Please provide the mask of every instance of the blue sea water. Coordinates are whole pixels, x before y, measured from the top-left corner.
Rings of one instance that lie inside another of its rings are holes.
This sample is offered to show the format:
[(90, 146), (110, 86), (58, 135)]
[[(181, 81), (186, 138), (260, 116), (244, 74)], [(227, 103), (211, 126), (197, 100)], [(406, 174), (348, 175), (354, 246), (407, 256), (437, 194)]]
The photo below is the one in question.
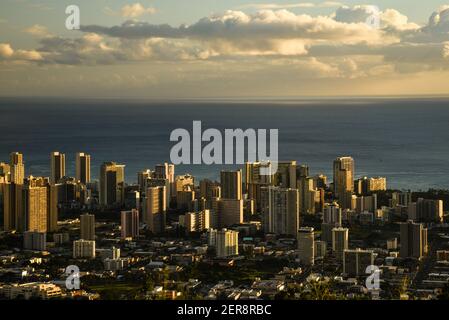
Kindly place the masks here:
[[(193, 120), (201, 120), (204, 128), (216, 128), (222, 130), (229, 128), (279, 129), (279, 153), (281, 159), (294, 160), (310, 166), (311, 173), (325, 173), (332, 181), (332, 161), (339, 156), (349, 155), (354, 157), (356, 166), (356, 176), (386, 176), (390, 187), (416, 190), (432, 188), (449, 188), (449, 99), (368, 99), (248, 101), (211, 101), (155, 102), (115, 100), (37, 99), (0, 98), (0, 161), (8, 161), (8, 154), (13, 151), (23, 152), (26, 164), (26, 174), (49, 176), (49, 152), (58, 151), (66, 153), (68, 175), (74, 175), (75, 153), (79, 151), (90, 153), (92, 157), (92, 176), (98, 177), (100, 163), (107, 161), (114, 161), (126, 164), (127, 182), (134, 182), (138, 171), (169, 160), (170, 150), (174, 143), (169, 141), (171, 131), (179, 127), (191, 131)], [(191, 165), (176, 167), (176, 174), (188, 172), (199, 178), (217, 179), (222, 166)]]

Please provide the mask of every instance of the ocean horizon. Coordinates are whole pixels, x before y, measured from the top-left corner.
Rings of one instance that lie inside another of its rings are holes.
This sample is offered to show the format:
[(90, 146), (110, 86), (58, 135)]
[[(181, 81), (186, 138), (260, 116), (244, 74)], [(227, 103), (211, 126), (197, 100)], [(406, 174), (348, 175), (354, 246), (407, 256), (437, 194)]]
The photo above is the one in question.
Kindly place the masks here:
[[(419, 190), (434, 188), (449, 189), (449, 98), (371, 98), (355, 97), (350, 99), (285, 99), (220, 101), (216, 100), (156, 101), (112, 99), (12, 98), (0, 98), (0, 162), (8, 162), (10, 152), (19, 151), (23, 153), (26, 166), (26, 175), (49, 176), (51, 151), (59, 151), (66, 154), (67, 175), (74, 176), (76, 152), (86, 152), (92, 155), (92, 178), (98, 178), (101, 162), (110, 161), (126, 164), (126, 182), (132, 183), (137, 181), (137, 172), (163, 162), (170, 162), (170, 149), (175, 143), (170, 141), (171, 130), (183, 128), (191, 132), (194, 119), (202, 121), (203, 130), (208, 128), (227, 129), (279, 129), (279, 160), (295, 160), (309, 166), (311, 175), (322, 173), (332, 182), (332, 162), (338, 156), (352, 156), (355, 161), (355, 177), (372, 176), (386, 176), (389, 188)], [(219, 179), (219, 170), (242, 167), (225, 165), (176, 165), (176, 174), (190, 173), (198, 180), (204, 178)]]

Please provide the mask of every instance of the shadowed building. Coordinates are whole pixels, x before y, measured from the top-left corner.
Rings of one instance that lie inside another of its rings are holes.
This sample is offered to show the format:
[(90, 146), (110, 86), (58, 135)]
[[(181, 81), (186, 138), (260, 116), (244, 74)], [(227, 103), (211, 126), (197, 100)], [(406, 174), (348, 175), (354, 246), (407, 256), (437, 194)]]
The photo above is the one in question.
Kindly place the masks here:
[(87, 154), (83, 153), (77, 153), (76, 156), (76, 179), (82, 183), (86, 185), (90, 182), (91, 178), (91, 171), (90, 173), (91, 167), (91, 156)]
[(220, 177), (221, 191), (221, 195), (223, 199), (227, 199), (242, 200), (242, 170), (236, 171), (221, 171)]
[(80, 216), (80, 238), (84, 240), (95, 240), (95, 216), (91, 214), (84, 214)]
[(50, 180), (51, 184), (55, 184), (59, 182), (60, 179), (64, 177), (66, 172), (65, 169), (65, 154), (58, 152), (52, 152), (51, 155), (51, 175)]
[(427, 244), (427, 230), (421, 223), (415, 223), (410, 220), (408, 222), (400, 224), (400, 243), (401, 247), (400, 252), (400, 256), (403, 258), (408, 258), (408, 257), (420, 259), (427, 254), (428, 247)]
[(121, 237), (122, 239), (129, 238), (135, 238), (139, 236), (139, 211), (135, 209), (133, 209), (129, 211), (122, 211), (121, 214)]
[(107, 162), (102, 164), (100, 172), (100, 204), (104, 206), (120, 205), (124, 203), (124, 193), (125, 169), (125, 165), (118, 164), (114, 162)]

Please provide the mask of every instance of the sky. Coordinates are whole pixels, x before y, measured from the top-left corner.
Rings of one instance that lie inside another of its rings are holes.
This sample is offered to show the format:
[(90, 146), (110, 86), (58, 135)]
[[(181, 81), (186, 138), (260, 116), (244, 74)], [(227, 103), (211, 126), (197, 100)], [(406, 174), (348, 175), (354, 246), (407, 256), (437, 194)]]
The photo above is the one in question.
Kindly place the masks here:
[[(129, 1), (108, 0), (2, 0), (0, 4), (0, 96), (22, 96), (169, 99), (196, 98), (282, 98), (297, 97), (449, 95), (449, 0), (405, 0), (360, 2), (353, 0), (342, 1), (244, 0), (152, 0)], [(77, 5), (80, 10), (80, 30), (66, 29), (66, 8), (70, 5)]]

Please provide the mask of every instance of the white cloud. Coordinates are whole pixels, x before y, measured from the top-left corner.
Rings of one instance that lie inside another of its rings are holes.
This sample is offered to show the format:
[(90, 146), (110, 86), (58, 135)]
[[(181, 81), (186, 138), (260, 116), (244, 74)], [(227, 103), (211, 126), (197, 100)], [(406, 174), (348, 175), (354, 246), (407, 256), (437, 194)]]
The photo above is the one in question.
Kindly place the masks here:
[[(270, 52), (277, 54), (285, 54), (289, 52), (300, 54), (304, 54), (307, 46), (320, 41), (329, 41), (346, 44), (359, 43), (369, 43), (373, 44), (397, 42), (397, 39), (393, 39), (387, 34), (362, 23), (358, 24), (341, 22), (327, 16), (320, 16), (314, 17), (304, 14), (298, 15), (286, 10), (263, 10), (253, 14), (247, 14), (241, 11), (234, 11), (230, 10), (223, 14), (206, 17), (189, 26), (183, 25), (179, 27), (174, 27), (167, 25), (155, 25), (144, 22), (128, 21), (119, 26), (107, 27), (91, 25), (82, 27), (82, 31), (102, 34), (110, 37), (130, 39), (162, 38), (187, 39), (194, 41), (200, 41), (205, 45), (209, 45), (215, 48), (221, 47), (238, 52), (245, 51), (253, 53), (257, 51)], [(291, 50), (295, 46), (298, 50)]]
[(123, 6), (121, 10), (121, 14), (123, 17), (130, 18), (136, 18), (142, 16), (146, 14), (153, 14), (156, 12), (155, 8), (149, 7), (148, 8), (144, 7), (141, 3), (133, 3), (135, 4), (127, 5)]
[(391, 27), (401, 31), (410, 30), (417, 30), (421, 27), (418, 24), (409, 22), (408, 17), (402, 14), (398, 11), (394, 9), (386, 9), (386, 10), (380, 13), (381, 22), (384, 26), (389, 27)]
[(252, 8), (260, 10), (269, 10), (284, 9), (307, 8), (324, 8), (339, 7), (344, 5), (340, 2), (330, 1), (324, 1), (326, 2), (318, 3), (304, 2), (300, 3), (288, 4), (264, 3), (255, 3), (243, 5), (238, 7), (239, 9)]
[[(296, 14), (287, 10), (261, 10), (252, 14), (232, 10), (202, 18), (193, 24), (180, 26), (160, 25), (131, 20), (117, 26), (110, 27), (91, 25), (81, 27), (85, 35), (80, 38), (66, 38), (47, 36), (40, 40), (41, 46), (35, 50), (14, 50), (7, 44), (0, 45), (0, 56), (4, 60), (37, 61), (42, 64), (91, 65), (122, 64), (129, 62), (198, 62), (213, 61), (224, 65), (230, 61), (240, 61), (243, 65), (253, 61), (263, 61), (275, 68), (294, 61), (294, 65), (312, 76), (315, 71), (318, 77), (339, 77), (351, 79), (373, 75), (378, 76), (395, 72), (411, 72), (425, 70), (449, 70), (449, 8), (443, 7), (432, 15), (427, 25), (421, 26), (409, 21), (408, 17), (393, 8), (377, 12), (381, 23), (378, 30), (364, 23), (373, 11), (371, 6), (340, 7), (332, 16), (314, 16), (306, 14)], [(44, 34), (43, 29), (33, 26), (37, 34)], [(143, 12), (139, 5), (135, 11)]]

